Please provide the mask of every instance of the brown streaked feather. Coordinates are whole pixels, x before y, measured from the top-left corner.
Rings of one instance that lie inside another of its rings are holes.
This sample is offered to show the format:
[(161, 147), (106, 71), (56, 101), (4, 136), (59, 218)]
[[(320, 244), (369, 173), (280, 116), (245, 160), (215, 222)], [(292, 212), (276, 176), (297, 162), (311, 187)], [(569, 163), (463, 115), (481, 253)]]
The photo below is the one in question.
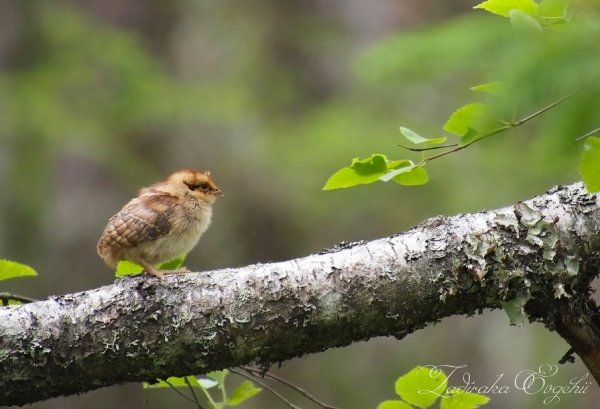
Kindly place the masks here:
[(135, 247), (144, 242), (155, 240), (166, 235), (171, 228), (169, 218), (173, 211), (173, 207), (176, 203), (176, 198), (169, 195), (151, 195), (135, 198), (128, 203), (116, 214), (110, 218), (99, 242), (98, 249), (101, 254), (111, 253), (110, 258), (114, 258), (120, 250)]

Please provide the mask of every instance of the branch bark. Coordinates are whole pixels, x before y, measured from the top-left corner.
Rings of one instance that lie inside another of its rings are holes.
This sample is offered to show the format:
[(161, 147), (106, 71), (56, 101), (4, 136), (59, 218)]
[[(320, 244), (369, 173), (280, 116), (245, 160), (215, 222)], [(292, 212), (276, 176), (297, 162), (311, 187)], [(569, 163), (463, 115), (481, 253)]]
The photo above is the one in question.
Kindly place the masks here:
[(533, 321), (539, 321), (565, 338), (590, 369), (591, 373), (600, 381), (600, 314), (590, 298), (590, 284), (600, 270), (600, 198), (587, 194), (581, 183), (553, 189), (542, 196), (503, 209), (448, 217), (435, 217), (406, 232), (369, 242), (344, 243), (318, 254), (283, 262), (168, 277), (163, 281), (144, 275), (119, 279), (109, 286), (15, 307), (0, 307), (0, 405), (20, 405), (62, 395), (73, 394), (115, 384), (202, 373), (221, 368), (252, 364), (265, 367), (291, 358), (386, 334), (399, 338), (440, 319), (455, 314), (472, 315), (488, 308), (505, 307)]

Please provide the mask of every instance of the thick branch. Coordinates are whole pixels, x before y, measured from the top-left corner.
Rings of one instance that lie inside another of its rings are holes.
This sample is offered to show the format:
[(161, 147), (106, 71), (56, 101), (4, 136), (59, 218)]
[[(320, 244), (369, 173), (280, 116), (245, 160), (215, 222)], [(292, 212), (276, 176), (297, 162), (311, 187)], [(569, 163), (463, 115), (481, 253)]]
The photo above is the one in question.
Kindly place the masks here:
[[(518, 298), (526, 301), (525, 310), (531, 320), (541, 320), (550, 328), (577, 339), (572, 345), (587, 364), (600, 349), (597, 327), (575, 338), (569, 313), (583, 305), (588, 306), (589, 284), (600, 269), (600, 220), (599, 199), (586, 194), (581, 184), (554, 189), (536, 199), (498, 210), (450, 217), (435, 217), (404, 233), (366, 243), (341, 244), (332, 250), (290, 261), (168, 277), (163, 281), (144, 275), (116, 280), (114, 284), (84, 292), (60, 296), (21, 306), (0, 308), (0, 404), (23, 404), (120, 383), (203, 373), (213, 370), (253, 363), (264, 366), (309, 353), (382, 335), (393, 335), (400, 338), (439, 319), (456, 314), (471, 315)], [(596, 325), (598, 317), (589, 317), (589, 325)]]

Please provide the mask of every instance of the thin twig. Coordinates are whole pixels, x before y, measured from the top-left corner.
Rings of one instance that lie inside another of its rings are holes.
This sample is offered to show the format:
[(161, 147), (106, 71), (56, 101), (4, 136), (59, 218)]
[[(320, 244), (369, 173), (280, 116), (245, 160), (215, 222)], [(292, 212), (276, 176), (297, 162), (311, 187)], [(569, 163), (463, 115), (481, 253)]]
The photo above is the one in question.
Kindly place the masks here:
[(578, 142), (594, 134), (599, 132), (600, 131), (600, 127), (599, 127), (581, 136), (574, 140), (576, 141), (574, 142)]
[(148, 407), (149, 401), (148, 392), (148, 388), (144, 388), (144, 409), (147, 409)]
[(200, 402), (190, 382), (189, 381), (187, 375), (184, 379), (190, 390), (194, 400), (195, 401), (198, 408), (199, 409), (205, 409), (205, 408)]
[(8, 301), (11, 300), (18, 301), (24, 303), (31, 303), (39, 301), (39, 300), (32, 298), (6, 292), (2, 292), (1, 294), (0, 292), (0, 300), (4, 305), (8, 305)]
[(398, 144), (398, 146), (404, 149), (415, 152), (420, 152), (434, 150), (440, 149), (449, 148), (457, 146), (457, 144), (444, 145), (428, 147), (424, 148), (413, 148)]
[(168, 384), (176, 393), (187, 400), (192, 403), (195, 403), (193, 399), (189, 397), (180, 391), (171, 383), (167, 380), (164, 380), (164, 382)]
[(575, 362), (575, 358), (573, 355), (575, 354), (575, 350), (572, 348), (571, 347), (559, 361), (559, 364), (564, 364), (568, 362), (570, 363), (574, 363)]
[(461, 146), (457, 146), (456, 148), (450, 150), (428, 158), (423, 159), (423, 163), (445, 156), (452, 153), (457, 152), (470, 146), (476, 142), (480, 141), (486, 138), (490, 137), (508, 129), (515, 127), (516, 125), (509, 124), (511, 125), (506, 125), (498, 128), (478, 138), (467, 144)]
[(430, 161), (459, 151), (468, 147), (477, 142), (512, 128), (518, 127), (542, 114), (563, 102), (582, 90), (577, 90), (561, 98), (525, 117), (519, 120), (509, 123), (487, 133), (465, 145), (458, 146), (455, 148), (441, 153), (425, 159), (421, 162), (424, 164)]
[(340, 409), (338, 408), (322, 402), (300, 387), (283, 378), (281, 378), (269, 372), (262, 374), (258, 370), (248, 367), (242, 366), (241, 368), (251, 373), (256, 376), (262, 375), (266, 378), (273, 380), (282, 384), (294, 390), (302, 395), (309, 400), (321, 407), (325, 409)]
[(225, 402), (227, 400), (227, 396), (226, 387), (224, 380), (220, 383), (220, 388), (222, 397), (222, 401)]
[[(212, 409), (216, 409), (218, 406), (214, 399), (212, 398), (211, 394), (206, 388), (202, 387), (201, 389), (209, 404)], [(224, 399), (222, 400), (225, 400), (225, 396)]]
[(526, 122), (538, 116), (565, 101), (582, 90), (581, 89), (576, 91), (572, 92), (550, 104), (531, 114), (512, 124), (515, 127), (521, 125)]
[(267, 384), (254, 377), (236, 369), (237, 368), (230, 368), (229, 370), (233, 373), (255, 382), (270, 392), (276, 397), (283, 402), (292, 409), (302, 409), (295, 405), (280, 394), (274, 389)]

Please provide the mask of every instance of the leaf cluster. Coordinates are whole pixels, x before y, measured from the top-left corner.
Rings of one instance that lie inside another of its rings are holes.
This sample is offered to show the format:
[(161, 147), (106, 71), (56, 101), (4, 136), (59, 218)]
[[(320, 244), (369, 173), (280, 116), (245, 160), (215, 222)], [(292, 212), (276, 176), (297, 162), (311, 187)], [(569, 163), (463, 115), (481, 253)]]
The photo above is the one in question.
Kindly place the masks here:
[(488, 403), (490, 399), (484, 395), (468, 392), (458, 388), (448, 387), (448, 379), (444, 372), (434, 367), (424, 366), (417, 366), (406, 374), (398, 378), (395, 383), (395, 392), (401, 399), (387, 400), (378, 405), (377, 409), (410, 409), (419, 408), (424, 409), (432, 407), (439, 398), (439, 409), (473, 409)]
[(368, 184), (378, 181), (382, 181), (386, 182), (390, 180), (402, 185), (420, 185), (428, 182), (428, 176), (424, 167), (417, 164), (410, 160), (400, 160), (390, 161), (384, 154), (373, 154), (369, 158), (363, 159), (354, 158), (349, 167), (343, 168), (330, 177), (323, 189), (328, 190), (344, 188), (361, 184)]
[(194, 398), (199, 407), (206, 405), (211, 409), (221, 409), (229, 407), (237, 406), (259, 393), (262, 389), (257, 387), (250, 380), (245, 380), (235, 387), (231, 393), (227, 393), (225, 382), (229, 371), (226, 369), (221, 371), (214, 371), (202, 376), (171, 377), (153, 384), (145, 383), (143, 385), (144, 389), (187, 388), (192, 391), (196, 390), (200, 392), (202, 397), (203, 405), (197, 395), (193, 393)]
[[(16, 278), (32, 276), (37, 276), (37, 272), (31, 267), (27, 265), (6, 259), (0, 259), (0, 281)], [(0, 299), (4, 305), (11, 305), (20, 304), (23, 302), (29, 302), (33, 300), (27, 297), (6, 293), (0, 293)]]
[[(537, 108), (530, 104), (523, 109), (522, 98), (517, 97), (519, 81), (494, 81), (474, 86), (471, 90), (483, 93), (486, 97), (484, 102), (471, 102), (455, 110), (442, 127), (450, 136), (425, 137), (406, 127), (400, 127), (400, 133), (412, 146), (401, 146), (408, 150), (422, 153), (420, 160), (401, 159), (391, 160), (382, 154), (374, 154), (364, 159), (355, 158), (349, 167), (340, 169), (329, 178), (323, 189), (328, 190), (344, 188), (381, 181), (385, 182), (391, 180), (403, 185), (418, 185), (426, 183), (429, 179), (425, 166), (431, 161), (464, 149), (479, 141), (499, 134), (527, 123), (568, 100), (580, 97), (585, 84), (572, 88), (576, 82), (573, 78), (578, 75), (586, 80), (596, 77), (588, 75), (589, 58), (582, 57), (582, 63), (578, 59), (571, 69), (559, 64), (555, 64), (558, 71), (563, 70), (566, 75), (554, 84), (548, 84), (558, 89), (567, 84), (572, 87), (566, 93)], [(524, 38), (541, 37), (541, 41), (551, 45), (556, 53), (568, 44), (581, 38), (584, 45), (593, 37), (597, 38), (600, 19), (592, 13), (586, 16), (587, 9), (577, 11), (568, 0), (545, 0), (538, 2), (531, 0), (488, 0), (474, 7), (509, 19), (518, 35)], [(585, 140), (580, 161), (579, 172), (590, 192), (600, 191), (599, 150), (600, 139), (596, 135), (600, 135), (600, 128), (585, 134), (580, 140)], [(531, 112), (518, 118), (514, 114), (519, 111)], [(532, 78), (530, 88), (536, 87), (539, 81)], [(574, 143), (577, 135), (564, 135)], [(449, 137), (454, 138), (451, 144), (443, 145)]]

